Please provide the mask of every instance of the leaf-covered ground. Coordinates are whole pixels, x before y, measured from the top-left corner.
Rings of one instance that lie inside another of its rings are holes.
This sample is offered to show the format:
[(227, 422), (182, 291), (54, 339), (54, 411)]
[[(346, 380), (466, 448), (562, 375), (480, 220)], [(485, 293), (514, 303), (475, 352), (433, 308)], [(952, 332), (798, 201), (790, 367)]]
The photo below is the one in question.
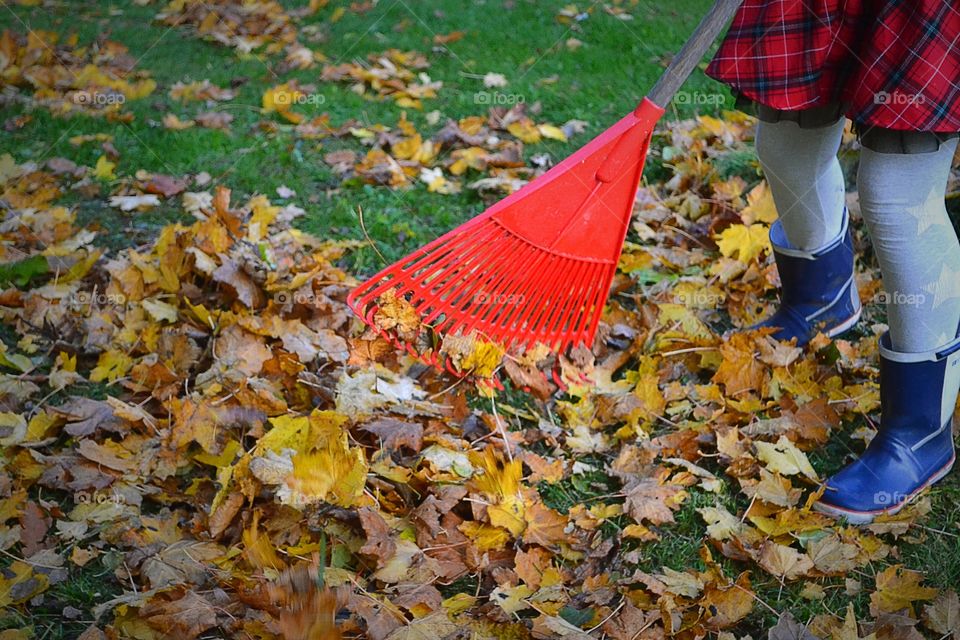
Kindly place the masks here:
[[(876, 337), (885, 327), (876, 266), (852, 196), (865, 316), (853, 333), (800, 350), (757, 332), (736, 332), (773, 308), (777, 280), (765, 234), (777, 213), (752, 155), (753, 119), (716, 106), (730, 97), (698, 76), (657, 132), (615, 286), (595, 344), (551, 363), (564, 389), (539, 376), (535, 362), (470, 338), (441, 346), (469, 376), (460, 379), (419, 364), (364, 327), (343, 302), (357, 279), (544, 171), (631, 106), (622, 65), (645, 86), (694, 19), (662, 12), (655, 3), (615, 1), (576, 5), (515, 0), (471, 4), (194, 1), (93, 4), (71, 16), (71, 5), (33, 0), (1, 8), (0, 77), (5, 138), (0, 143), (0, 372), (0, 638), (450, 638), (777, 639), (947, 638), (960, 636), (960, 485), (953, 475), (897, 516), (857, 529), (810, 511), (821, 481), (861, 451), (875, 431), (879, 410)], [(401, 298), (391, 300), (376, 321), (400, 334), (420, 328)], [(855, 163), (855, 140), (849, 136), (842, 157)], [(705, 2), (677, 2), (695, 16)]]

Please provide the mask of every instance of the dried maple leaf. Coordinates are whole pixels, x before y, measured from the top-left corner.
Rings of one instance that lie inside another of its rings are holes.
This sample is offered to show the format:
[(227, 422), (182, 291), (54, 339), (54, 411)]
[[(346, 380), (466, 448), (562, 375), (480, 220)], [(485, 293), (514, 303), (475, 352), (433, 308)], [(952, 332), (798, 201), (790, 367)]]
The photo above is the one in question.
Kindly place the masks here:
[(870, 610), (873, 615), (877, 616), (884, 612), (895, 613), (906, 609), (912, 615), (913, 611), (912, 604), (919, 601), (931, 600), (938, 595), (938, 589), (920, 586), (924, 577), (922, 573), (904, 568), (902, 565), (893, 565), (880, 572), (876, 577), (876, 591), (870, 596)]
[(764, 366), (756, 358), (754, 354), (754, 343), (749, 335), (736, 333), (720, 345), (720, 352), (723, 360), (712, 379), (713, 382), (724, 384), (727, 396), (734, 396), (749, 391), (762, 392), (766, 384), (767, 372)]
[(416, 309), (406, 299), (399, 297), (394, 289), (389, 289), (378, 297), (377, 310), (374, 315), (374, 324), (379, 329), (396, 333), (400, 338), (409, 342), (415, 342), (416, 337), (420, 330), (421, 324), (420, 317)]
[(798, 622), (789, 611), (781, 614), (776, 625), (768, 631), (768, 640), (822, 640), (807, 630), (806, 626)]
[(629, 483), (624, 489), (626, 496), (624, 507), (627, 514), (638, 523), (644, 521), (657, 525), (674, 522), (673, 512), (679, 509), (682, 503), (687, 498), (687, 493), (681, 486), (673, 484), (662, 484), (654, 478), (642, 478)]
[(381, 440), (383, 448), (393, 451), (402, 446), (419, 453), (422, 445), (423, 426), (419, 423), (401, 421), (391, 418), (382, 418), (363, 424), (361, 428), (378, 436)]
[(283, 503), (299, 508), (320, 502), (328, 502), (341, 506), (348, 507), (357, 504), (363, 493), (366, 480), (367, 468), (366, 459), (361, 449), (349, 447), (345, 433), (342, 438), (330, 442), (325, 446), (312, 453), (299, 453), (292, 457), (293, 471), (286, 479), (284, 484), (278, 491), (278, 497)]
[(819, 482), (819, 477), (804, 453), (797, 448), (786, 436), (781, 435), (775, 444), (759, 441), (753, 443), (757, 450), (757, 457), (766, 464), (769, 471), (789, 476), (801, 474), (815, 482)]
[(925, 626), (932, 631), (944, 637), (952, 633), (955, 639), (960, 628), (960, 599), (955, 591), (950, 590), (940, 593), (932, 603), (924, 606), (922, 618)]
[(813, 562), (808, 555), (786, 546), (767, 540), (762, 546), (757, 555), (757, 561), (760, 566), (773, 575), (782, 580), (794, 580), (801, 577), (807, 576), (814, 567)]
[(505, 461), (493, 448), (488, 447), (483, 454), (471, 453), (470, 460), (481, 471), (470, 480), (470, 484), (473, 488), (486, 496), (490, 503), (487, 507), (488, 518), (493, 525), (504, 528), (515, 537), (520, 537), (527, 525), (525, 518), (525, 503), (520, 491), (522, 467), (520, 459)]
[(716, 240), (721, 254), (725, 257), (735, 257), (740, 261), (745, 263), (751, 261), (764, 253), (770, 253), (769, 229), (765, 225), (759, 224), (746, 225), (734, 224), (720, 233)]

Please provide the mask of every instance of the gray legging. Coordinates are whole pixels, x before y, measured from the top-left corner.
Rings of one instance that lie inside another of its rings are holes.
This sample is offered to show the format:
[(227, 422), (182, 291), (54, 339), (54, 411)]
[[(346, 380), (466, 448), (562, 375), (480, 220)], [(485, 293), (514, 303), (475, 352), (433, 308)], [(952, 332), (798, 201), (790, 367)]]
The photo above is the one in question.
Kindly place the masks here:
[[(933, 351), (956, 337), (960, 320), (960, 243), (945, 209), (944, 193), (958, 138), (875, 130), (861, 136), (862, 147), (858, 177), (860, 204), (881, 269), (887, 302), (891, 339), (894, 350), (907, 353)], [(814, 250), (827, 244), (840, 233), (844, 204), (844, 180), (837, 156), (845, 120), (832, 115), (828, 123), (803, 121), (795, 112), (762, 113), (756, 136), (757, 153), (772, 192), (787, 239), (797, 249)]]

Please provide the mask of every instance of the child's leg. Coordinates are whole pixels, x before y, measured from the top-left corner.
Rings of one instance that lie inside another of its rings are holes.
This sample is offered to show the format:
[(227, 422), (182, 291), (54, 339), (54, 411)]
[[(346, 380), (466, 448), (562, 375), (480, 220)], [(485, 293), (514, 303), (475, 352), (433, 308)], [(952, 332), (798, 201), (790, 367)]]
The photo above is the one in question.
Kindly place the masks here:
[(887, 295), (890, 332), (893, 349), (900, 352), (915, 353), (937, 349), (956, 337), (960, 320), (960, 243), (945, 209), (944, 192), (958, 139), (939, 143), (939, 150), (917, 153), (883, 153), (866, 147), (862, 148), (858, 180), (861, 207), (881, 269), (884, 288)]
[(860, 317), (861, 307), (854, 279), (854, 247), (846, 215), (844, 180), (837, 156), (845, 122), (839, 104), (834, 104), (801, 111), (782, 111), (759, 106), (759, 122), (756, 138), (757, 153), (770, 186), (779, 217), (770, 227), (770, 239), (781, 284), (780, 306), (773, 314), (755, 326), (775, 328), (773, 336), (781, 340), (796, 339), (798, 346), (803, 346), (819, 332), (833, 337), (852, 327)]
[(794, 249), (813, 251), (828, 244), (840, 234), (844, 217), (845, 190), (843, 174), (837, 157), (845, 122), (842, 117), (838, 120), (816, 127), (804, 128), (797, 122), (785, 119), (775, 122), (761, 120), (758, 125), (755, 144), (758, 156), (771, 190), (786, 238)]

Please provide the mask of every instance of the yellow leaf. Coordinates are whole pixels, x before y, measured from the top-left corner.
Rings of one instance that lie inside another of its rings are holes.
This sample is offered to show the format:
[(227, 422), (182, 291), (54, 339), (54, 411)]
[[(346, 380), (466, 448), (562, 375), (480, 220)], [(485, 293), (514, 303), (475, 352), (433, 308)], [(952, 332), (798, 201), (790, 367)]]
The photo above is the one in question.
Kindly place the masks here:
[(567, 136), (560, 127), (548, 124), (540, 124), (537, 128), (539, 132), (543, 137), (563, 142), (567, 141)]
[(510, 123), (507, 127), (508, 132), (525, 143), (538, 143), (541, 139), (542, 135), (540, 131), (534, 123), (527, 119)]
[(298, 453), (292, 457), (293, 470), (277, 493), (278, 497), (282, 503), (298, 508), (321, 502), (328, 502), (345, 508), (357, 505), (365, 487), (367, 471), (367, 463), (362, 449), (349, 447), (347, 436), (344, 432), (341, 438), (330, 442), (326, 446), (313, 453)]
[(294, 104), (298, 103), (306, 96), (299, 89), (292, 87), (289, 82), (269, 88), (262, 94), (262, 112), (267, 113), (276, 112), (289, 121), (296, 124), (302, 121), (303, 117), (301, 114), (291, 112), (290, 110)]
[(471, 484), (486, 496), (490, 503), (487, 508), (491, 523), (508, 530), (515, 537), (520, 536), (526, 527), (524, 516), (524, 502), (519, 490), (522, 473), (521, 461), (517, 459), (506, 462), (491, 448), (487, 448), (483, 455), (471, 453), (471, 462), (482, 472), (473, 477)]
[(721, 254), (726, 257), (732, 257), (736, 254), (737, 259), (742, 262), (749, 262), (761, 254), (770, 251), (770, 245), (767, 227), (761, 224), (748, 225), (735, 224), (724, 230), (716, 240)]
[(893, 613), (905, 609), (912, 611), (912, 605), (913, 601), (930, 600), (937, 596), (938, 590), (934, 588), (924, 587), (920, 584), (923, 579), (922, 573), (904, 568), (902, 565), (894, 565), (889, 567), (876, 576), (876, 592), (871, 595), (870, 600), (871, 604), (870, 608), (872, 615), (878, 615), (882, 612)]
[(5, 608), (13, 604), (18, 604), (26, 601), (46, 590), (49, 585), (48, 577), (41, 573), (34, 573), (33, 568), (24, 562), (20, 561), (13, 561), (6, 570), (6, 575), (0, 576), (0, 607)]
[(97, 178), (103, 180), (112, 180), (116, 179), (116, 175), (114, 174), (114, 170), (116, 167), (116, 163), (112, 162), (105, 156), (99, 156), (92, 174)]
[(761, 222), (769, 224), (773, 223), (778, 217), (776, 208), (771, 191), (765, 180), (753, 188), (747, 196), (748, 205), (741, 213), (741, 218), (746, 225), (751, 225), (757, 222)]
[(97, 366), (90, 372), (90, 380), (93, 382), (100, 382), (106, 380), (113, 382), (122, 377), (128, 372), (133, 365), (133, 360), (124, 352), (116, 349), (112, 349), (102, 353), (99, 358)]
[(178, 312), (177, 307), (168, 303), (155, 298), (140, 301), (142, 305), (152, 319), (158, 322), (166, 321), (172, 323), (177, 321), (178, 317)]
[(766, 464), (768, 470), (787, 476), (801, 474), (818, 483), (819, 478), (807, 458), (806, 454), (801, 451), (785, 436), (781, 435), (776, 444), (759, 441), (754, 443), (757, 449), (757, 457)]
[(392, 154), (396, 159), (403, 160), (409, 159), (418, 153), (423, 143), (421, 136), (418, 133), (412, 136), (401, 140), (391, 146), (391, 150)]
[(501, 527), (475, 521), (467, 521), (458, 525), (458, 529), (465, 535), (472, 540), (479, 552), (503, 549), (511, 538), (510, 533)]

